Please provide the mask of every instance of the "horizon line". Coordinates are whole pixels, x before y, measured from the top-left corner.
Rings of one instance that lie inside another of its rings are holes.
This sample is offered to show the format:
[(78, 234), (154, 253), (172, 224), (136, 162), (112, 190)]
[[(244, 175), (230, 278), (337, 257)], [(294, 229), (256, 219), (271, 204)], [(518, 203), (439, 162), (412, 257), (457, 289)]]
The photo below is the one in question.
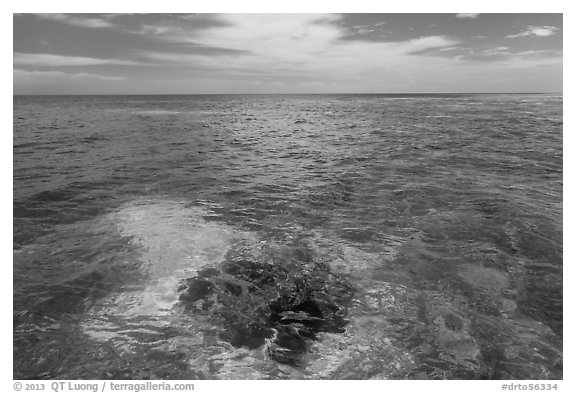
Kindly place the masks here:
[(502, 95), (511, 94), (563, 94), (562, 90), (561, 92), (371, 92), (367, 93), (363, 92), (351, 93), (317, 93), (313, 92), (303, 93), (84, 93), (70, 94), (66, 93), (44, 94), (40, 93), (22, 94), (17, 94), (13, 93), (13, 97), (20, 96), (140, 96), (147, 95), (151, 96), (156, 95), (170, 96), (199, 95), (423, 95), (446, 94), (477, 94), (475, 95), (486, 94)]

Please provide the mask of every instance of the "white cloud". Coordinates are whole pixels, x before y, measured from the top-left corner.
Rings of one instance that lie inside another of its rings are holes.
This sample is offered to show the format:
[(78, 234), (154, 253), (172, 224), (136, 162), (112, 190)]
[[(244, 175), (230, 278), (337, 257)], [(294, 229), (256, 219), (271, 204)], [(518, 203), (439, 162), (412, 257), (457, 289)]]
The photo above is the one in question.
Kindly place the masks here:
[(117, 81), (126, 79), (125, 77), (117, 76), (110, 76), (88, 73), (67, 73), (60, 71), (30, 71), (18, 69), (13, 69), (14, 84), (26, 84), (49, 83), (57, 83), (63, 80), (76, 81), (84, 80), (101, 81)]
[(438, 50), (441, 52), (459, 51), (460, 51), (468, 49), (469, 48), (464, 48), (456, 46), (450, 46), (448, 47), (443, 47)]
[(509, 54), (509, 48), (504, 46), (498, 46), (500, 47), (488, 48), (483, 50), (478, 53), (478, 54), (483, 55), (505, 55)]
[(79, 16), (72, 14), (49, 13), (47, 14), (37, 14), (40, 18), (59, 21), (65, 23), (72, 25), (85, 27), (92, 28), (107, 28), (115, 26), (107, 19), (111, 18), (99, 18)]
[(550, 36), (555, 34), (560, 30), (556, 27), (552, 26), (529, 26), (528, 28), (521, 32), (517, 34), (509, 35), (506, 38), (512, 39), (522, 37), (543, 37)]
[(353, 26), (353, 28), (358, 34), (363, 35), (373, 32), (379, 27), (384, 25), (387, 23), (384, 21), (372, 24), (360, 25)]
[(463, 19), (474, 19), (476, 18), (481, 14), (477, 13), (458, 13), (460, 14), (456, 14), (456, 18)]
[(14, 65), (23, 66), (51, 67), (62, 66), (78, 66), (101, 65), (138, 65), (138, 63), (130, 61), (115, 59), (103, 59), (87, 57), (73, 56), (66, 56), (46, 54), (18, 53), (14, 53)]
[[(432, 36), (397, 42), (348, 41), (340, 39), (347, 33), (336, 22), (340, 21), (341, 16), (329, 14), (231, 14), (218, 16), (223, 19), (226, 25), (199, 31), (191, 32), (186, 35), (176, 35), (171, 38), (179, 42), (191, 42), (212, 47), (225, 47), (239, 52), (234, 55), (222, 55), (217, 58), (202, 55), (156, 54), (148, 53), (147, 56), (184, 65), (188, 62), (191, 69), (213, 69), (255, 75), (284, 77), (301, 75), (303, 78), (319, 80), (364, 77), (372, 73), (380, 73), (395, 67), (407, 68), (424, 63), (438, 61), (430, 57), (416, 56), (411, 53), (457, 44), (456, 40), (441, 36)], [(250, 55), (241, 56), (242, 50)]]
[(561, 57), (561, 54), (556, 52), (552, 50), (528, 50), (526, 51), (518, 52), (513, 55), (518, 56), (541, 56), (545, 55), (548, 57)]

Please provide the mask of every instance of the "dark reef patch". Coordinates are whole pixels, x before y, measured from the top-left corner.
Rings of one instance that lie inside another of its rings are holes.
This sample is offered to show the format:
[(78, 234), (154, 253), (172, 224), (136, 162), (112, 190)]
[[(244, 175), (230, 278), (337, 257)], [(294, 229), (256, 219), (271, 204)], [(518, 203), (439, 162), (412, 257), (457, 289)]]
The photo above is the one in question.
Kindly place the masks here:
[(347, 322), (345, 318), (353, 295), (353, 289), (343, 278), (331, 272), (327, 264), (315, 258), (313, 251), (300, 239), (284, 245), (273, 244), (257, 245), (240, 244), (230, 250), (220, 266), (206, 268), (198, 272), (197, 276), (186, 280), (179, 299), (186, 311), (200, 314), (210, 319), (220, 330), (218, 336), (234, 346), (256, 349), (267, 345), (267, 355), (278, 362), (298, 366), (305, 365), (304, 355), (320, 332), (343, 333)]

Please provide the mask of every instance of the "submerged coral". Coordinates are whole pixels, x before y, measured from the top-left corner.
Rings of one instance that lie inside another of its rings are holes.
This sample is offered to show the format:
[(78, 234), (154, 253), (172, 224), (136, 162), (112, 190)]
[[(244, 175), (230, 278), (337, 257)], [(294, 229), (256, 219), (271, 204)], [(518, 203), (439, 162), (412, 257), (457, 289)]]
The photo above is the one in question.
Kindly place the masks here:
[(234, 346), (255, 349), (265, 346), (267, 355), (278, 362), (300, 367), (305, 361), (303, 356), (320, 332), (341, 333), (345, 331), (347, 310), (353, 297), (353, 289), (343, 278), (331, 272), (327, 264), (316, 260), (311, 249), (303, 241), (295, 241), (291, 244), (255, 247), (243, 244), (231, 249), (220, 266), (204, 268), (194, 277), (186, 280), (179, 299), (186, 310), (207, 317), (221, 328), (220, 337)]

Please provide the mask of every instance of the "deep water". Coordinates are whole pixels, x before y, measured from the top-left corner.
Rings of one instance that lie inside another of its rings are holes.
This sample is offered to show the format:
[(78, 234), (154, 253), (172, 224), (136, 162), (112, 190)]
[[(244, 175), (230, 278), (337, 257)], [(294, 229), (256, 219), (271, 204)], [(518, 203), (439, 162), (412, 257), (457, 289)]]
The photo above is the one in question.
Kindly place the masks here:
[(562, 375), (563, 304), (562, 299), (562, 95), (218, 95), (212, 96), (14, 96), (13, 164), (14, 346), (14, 379), (561, 379)]

